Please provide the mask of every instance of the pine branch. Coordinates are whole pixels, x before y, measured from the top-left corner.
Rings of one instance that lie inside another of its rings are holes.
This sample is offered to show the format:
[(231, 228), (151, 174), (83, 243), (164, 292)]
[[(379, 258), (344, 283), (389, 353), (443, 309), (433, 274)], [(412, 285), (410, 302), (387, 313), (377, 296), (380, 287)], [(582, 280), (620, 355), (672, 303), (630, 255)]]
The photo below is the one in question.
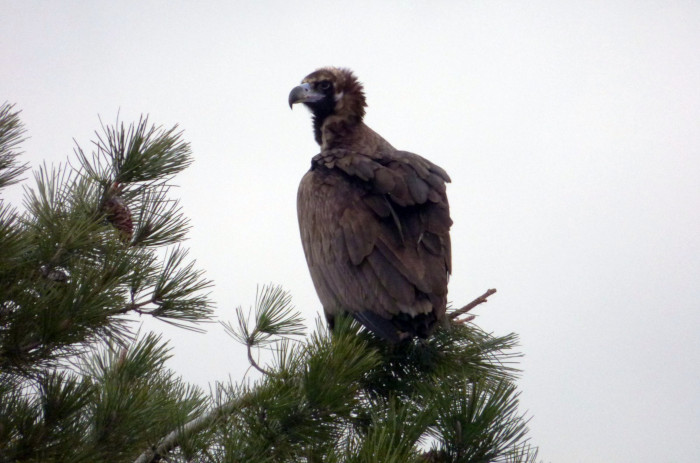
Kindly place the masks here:
[(250, 395), (245, 395), (233, 400), (229, 401), (194, 419), (188, 422), (181, 427), (171, 432), (158, 443), (158, 445), (142, 453), (133, 463), (154, 463), (159, 461), (171, 451), (180, 445), (183, 440), (192, 435), (200, 432), (205, 429), (212, 427), (217, 421), (225, 418), (237, 410), (245, 408), (249, 403), (251, 399)]
[(252, 367), (253, 367), (261, 373), (268, 376), (273, 376), (274, 374), (270, 371), (265, 369), (258, 365), (258, 364), (254, 359), (252, 355), (252, 350), (253, 344), (248, 343), (250, 344), (247, 344), (247, 353), (248, 359)]
[(127, 314), (131, 312), (139, 313), (137, 314), (142, 315), (151, 315), (150, 311), (142, 310), (142, 308), (147, 306), (154, 301), (149, 300), (139, 303), (131, 303), (122, 308), (112, 311), (111, 314), (116, 315), (120, 315)]
[[(250, 400), (245, 405), (219, 409), (224, 413), (220, 422), (209, 416), (188, 424), (186, 433), (179, 429), (172, 432), (136, 461), (149, 462), (167, 457), (176, 461), (180, 458), (192, 459), (212, 453), (210, 461), (221, 461), (234, 455), (235, 461), (372, 461), (372, 455), (381, 455), (384, 461), (453, 461), (452, 456), (472, 446), (471, 442), (488, 441), (491, 435), (499, 438), (490, 447), (474, 447), (476, 455), (488, 453), (502, 459), (511, 443), (522, 441), (525, 419), (512, 413), (516, 409), (511, 384), (513, 369), (506, 364), (515, 355), (502, 352), (515, 344), (515, 336), (495, 338), (472, 326), (459, 325), (450, 329), (438, 330), (430, 339), (391, 346), (362, 331), (350, 317), (338, 317), (332, 335), (320, 321), (319, 328), (305, 342), (281, 344), (272, 367), (244, 396)], [(196, 433), (209, 433), (213, 436), (196, 452), (182, 448)], [(443, 443), (431, 454), (422, 454), (419, 443), (431, 436)], [(238, 335), (249, 335), (255, 330), (244, 321)], [(465, 416), (465, 411), (475, 407), (479, 413)], [(232, 399), (236, 405), (242, 399), (240, 395)], [(445, 418), (438, 424), (440, 410)], [(177, 446), (185, 453), (175, 453)]]
[[(212, 285), (192, 263), (183, 262), (187, 252), (178, 248), (169, 250), (161, 264), (153, 247), (177, 243), (183, 239), (188, 226), (177, 202), (167, 198), (171, 177), (191, 163), (189, 145), (181, 140), (181, 133), (148, 126), (147, 118), (142, 118), (136, 126), (103, 127), (104, 137), (98, 134), (97, 151), (90, 160), (78, 146), (79, 166), (41, 167), (35, 175), (37, 187), (26, 190), (25, 199), (27, 214), (21, 218), (7, 208), (0, 209), (0, 287), (3, 292), (0, 302), (0, 364), (16, 371), (29, 372), (73, 355), (100, 338), (127, 339), (130, 332), (123, 314), (139, 313), (192, 329), (193, 324), (211, 318), (212, 303), (204, 291)], [(18, 142), (22, 131), (16, 115), (4, 107), (0, 114), (0, 158)], [(136, 234), (132, 240), (134, 217)]]
[(78, 147), (76, 151), (81, 164), (88, 174), (98, 179), (108, 179), (119, 184), (128, 184), (136, 182), (156, 182), (169, 178), (185, 169), (191, 164), (192, 160), (189, 144), (182, 140), (182, 132), (175, 126), (166, 130), (158, 126), (149, 126), (148, 116), (139, 118), (138, 123), (125, 126), (117, 120), (114, 126), (102, 125), (102, 133), (96, 132), (95, 151), (90, 161)]
[(5, 102), (0, 107), (0, 188), (16, 183), (20, 180), (19, 177), (29, 168), (28, 163), (22, 164), (17, 164), (17, 158), (20, 154), (16, 149), (25, 139), (23, 136), (25, 132), (24, 127), (19, 118), (20, 111), (13, 112), (14, 105)]
[[(232, 337), (246, 346), (248, 359), (252, 367), (265, 375), (274, 376), (271, 371), (260, 366), (254, 359), (252, 353), (252, 348), (280, 341), (285, 338), (303, 335), (303, 328), (302, 319), (299, 312), (295, 311), (291, 303), (291, 296), (279, 286), (269, 285), (264, 285), (262, 289), (258, 289), (254, 308), (249, 310), (248, 315), (244, 314), (243, 310), (240, 306), (236, 308), (236, 313), (239, 327), (235, 328), (231, 323), (221, 322), (226, 332)], [(249, 318), (254, 315), (254, 326), (251, 330)]]
[[(454, 320), (458, 317), (467, 313), (479, 305), (486, 302), (488, 297), (497, 292), (497, 289), (489, 289), (483, 294), (468, 304), (459, 309), (452, 312), (448, 315), (450, 320)], [(474, 316), (472, 316), (458, 322), (462, 323), (473, 320)]]

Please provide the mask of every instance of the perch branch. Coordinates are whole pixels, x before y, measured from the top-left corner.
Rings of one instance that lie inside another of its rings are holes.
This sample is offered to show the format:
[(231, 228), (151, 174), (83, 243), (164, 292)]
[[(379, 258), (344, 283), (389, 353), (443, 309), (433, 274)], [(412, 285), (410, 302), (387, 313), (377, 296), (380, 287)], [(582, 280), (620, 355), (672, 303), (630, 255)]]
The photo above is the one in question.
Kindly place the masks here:
[[(487, 302), (487, 298), (498, 291), (495, 289), (489, 289), (483, 294), (471, 302), (459, 309), (449, 314), (449, 319), (454, 320), (458, 317), (467, 313), (477, 306), (483, 303)], [(463, 321), (469, 321), (468, 319)]]

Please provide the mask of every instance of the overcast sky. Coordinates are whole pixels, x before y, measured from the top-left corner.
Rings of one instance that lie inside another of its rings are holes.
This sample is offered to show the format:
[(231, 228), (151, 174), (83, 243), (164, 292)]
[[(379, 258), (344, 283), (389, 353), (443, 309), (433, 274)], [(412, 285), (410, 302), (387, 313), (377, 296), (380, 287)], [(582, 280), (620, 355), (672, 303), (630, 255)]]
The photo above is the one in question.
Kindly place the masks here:
[[(449, 293), (454, 305), (465, 304), (492, 286), (499, 292), (478, 309), (478, 324), (495, 334), (519, 333), (523, 345), (522, 406), (532, 415), (531, 436), (545, 462), (699, 462), (700, 450), (700, 2), (548, 2), (322, 2), (0, 1), (0, 101), (16, 102), (31, 138), (23, 145), (31, 165), (62, 162), (73, 152), (73, 138), (88, 149), (99, 120), (132, 122), (142, 114), (167, 127), (179, 123), (192, 147), (196, 163), (177, 180), (185, 212), (192, 219), (191, 254), (216, 284), (213, 293), (220, 319), (233, 320), (235, 306), (253, 304), (257, 284), (276, 282), (288, 289), (311, 325), (321, 309), (306, 268), (296, 222), (296, 187), (318, 148), (313, 139), (309, 114), (302, 107), (288, 110), (287, 93), (307, 74), (324, 64), (351, 67), (365, 84), (369, 105), (366, 122), (398, 148), (419, 153), (446, 169), (454, 180), (448, 190), (452, 210), (453, 272)], [(202, 336), (150, 322), (144, 327), (164, 332), (176, 350), (170, 366), (199, 385), (243, 376), (247, 364), (243, 350), (215, 324)], [(19, 205), (22, 190), (14, 187), (6, 196)]]

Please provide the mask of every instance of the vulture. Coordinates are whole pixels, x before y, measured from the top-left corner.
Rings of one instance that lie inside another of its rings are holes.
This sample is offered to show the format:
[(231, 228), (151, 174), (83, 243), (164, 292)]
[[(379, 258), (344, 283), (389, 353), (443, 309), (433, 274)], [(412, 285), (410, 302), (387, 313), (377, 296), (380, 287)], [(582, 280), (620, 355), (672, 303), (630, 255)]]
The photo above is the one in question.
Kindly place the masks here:
[(303, 176), (298, 190), (297, 205), (301, 240), (313, 283), (331, 329), (338, 314), (348, 313), (368, 329), (392, 344), (415, 337), (426, 338), (440, 321), (445, 318), (448, 279), (451, 271), (450, 216), (445, 184), (451, 180), (443, 169), (417, 154), (398, 150), (363, 122), (367, 104), (362, 86), (351, 70), (326, 66), (311, 73), (289, 93), (289, 106), (300, 102), (312, 112), (314, 139), (320, 146), (320, 152), (312, 158), (310, 170)]

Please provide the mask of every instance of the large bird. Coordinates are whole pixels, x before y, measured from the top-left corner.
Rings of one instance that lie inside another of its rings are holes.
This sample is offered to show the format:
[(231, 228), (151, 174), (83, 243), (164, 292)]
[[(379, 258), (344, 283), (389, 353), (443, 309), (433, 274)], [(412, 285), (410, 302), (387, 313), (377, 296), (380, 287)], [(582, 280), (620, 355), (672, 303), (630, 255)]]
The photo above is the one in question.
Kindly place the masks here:
[(349, 69), (326, 67), (309, 74), (289, 94), (289, 104), (302, 103), (312, 111), (314, 136), (322, 151), (312, 158), (311, 167), (300, 182), (297, 204), (301, 239), (313, 282), (330, 327), (339, 313), (349, 313), (367, 328), (390, 342), (396, 342), (416, 336), (426, 338), (445, 315), (448, 277), (451, 271), (450, 218), (445, 183), (451, 181), (444, 170), (421, 156), (396, 149), (363, 122), (366, 104), (363, 86)]

